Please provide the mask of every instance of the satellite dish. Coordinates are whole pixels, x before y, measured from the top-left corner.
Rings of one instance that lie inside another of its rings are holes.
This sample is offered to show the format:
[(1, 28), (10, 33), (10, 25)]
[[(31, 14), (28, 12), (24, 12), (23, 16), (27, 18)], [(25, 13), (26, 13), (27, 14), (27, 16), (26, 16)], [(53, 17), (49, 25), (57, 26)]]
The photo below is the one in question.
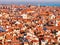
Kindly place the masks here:
[(0, 32), (6, 32), (6, 30), (4, 30), (0, 25)]

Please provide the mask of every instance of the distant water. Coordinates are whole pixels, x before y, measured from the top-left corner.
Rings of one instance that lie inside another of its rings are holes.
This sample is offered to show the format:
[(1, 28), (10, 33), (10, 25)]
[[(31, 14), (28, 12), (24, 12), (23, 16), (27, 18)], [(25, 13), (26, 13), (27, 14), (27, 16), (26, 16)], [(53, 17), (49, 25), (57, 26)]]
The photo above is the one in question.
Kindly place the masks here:
[(46, 2), (1, 2), (0, 4), (13, 4), (20, 5), (21, 4), (26, 5), (31, 4), (32, 5), (43, 6), (60, 6), (60, 3), (56, 2), (48, 2), (50, 3)]
[[(55, 4), (55, 2), (51, 2), (47, 3), (49, 2), (44, 3), (34, 2), (28, 2), (32, 5), (43, 6), (60, 6), (60, 3), (56, 2)], [(22, 3), (21, 1), (21, 4), (29, 4), (25, 2), (26, 3)], [(18, 4), (20, 4), (19, 2)]]
[(48, 2), (50, 3), (46, 2), (44, 3), (32, 3), (30, 4), (41, 6), (60, 6), (60, 3), (56, 2)]
[[(44, 3), (34, 2), (28, 2), (32, 5), (43, 6), (60, 6), (60, 3), (58, 3), (56, 2), (57, 3), (53, 2), (55, 3), (51, 2), (47, 3), (48, 2)], [(22, 1), (21, 4), (29, 4), (25, 2), (26, 3), (22, 3)], [(19, 4), (20, 4), (20, 3), (16, 3)]]
[(55, 3), (52, 2), (48, 3), (40, 3), (41, 6), (60, 6), (60, 3)]

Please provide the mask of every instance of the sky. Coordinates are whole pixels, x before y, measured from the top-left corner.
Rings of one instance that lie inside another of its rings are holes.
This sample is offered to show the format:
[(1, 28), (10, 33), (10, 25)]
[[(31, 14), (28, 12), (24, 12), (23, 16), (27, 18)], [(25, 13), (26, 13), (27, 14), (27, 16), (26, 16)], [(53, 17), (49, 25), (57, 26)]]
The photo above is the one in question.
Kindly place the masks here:
[(26, 2), (24, 1), (31, 2), (35, 2), (33, 1), (38, 2), (60, 2), (60, 0), (0, 0), (0, 2)]
[(55, 1), (59, 2), (60, 0), (0, 0), (0, 2), (7, 1), (39, 1), (43, 2), (41, 1), (48, 2), (54, 2), (52, 1), (56, 2)]
[(60, 0), (40, 0), (40, 2), (60, 2)]

